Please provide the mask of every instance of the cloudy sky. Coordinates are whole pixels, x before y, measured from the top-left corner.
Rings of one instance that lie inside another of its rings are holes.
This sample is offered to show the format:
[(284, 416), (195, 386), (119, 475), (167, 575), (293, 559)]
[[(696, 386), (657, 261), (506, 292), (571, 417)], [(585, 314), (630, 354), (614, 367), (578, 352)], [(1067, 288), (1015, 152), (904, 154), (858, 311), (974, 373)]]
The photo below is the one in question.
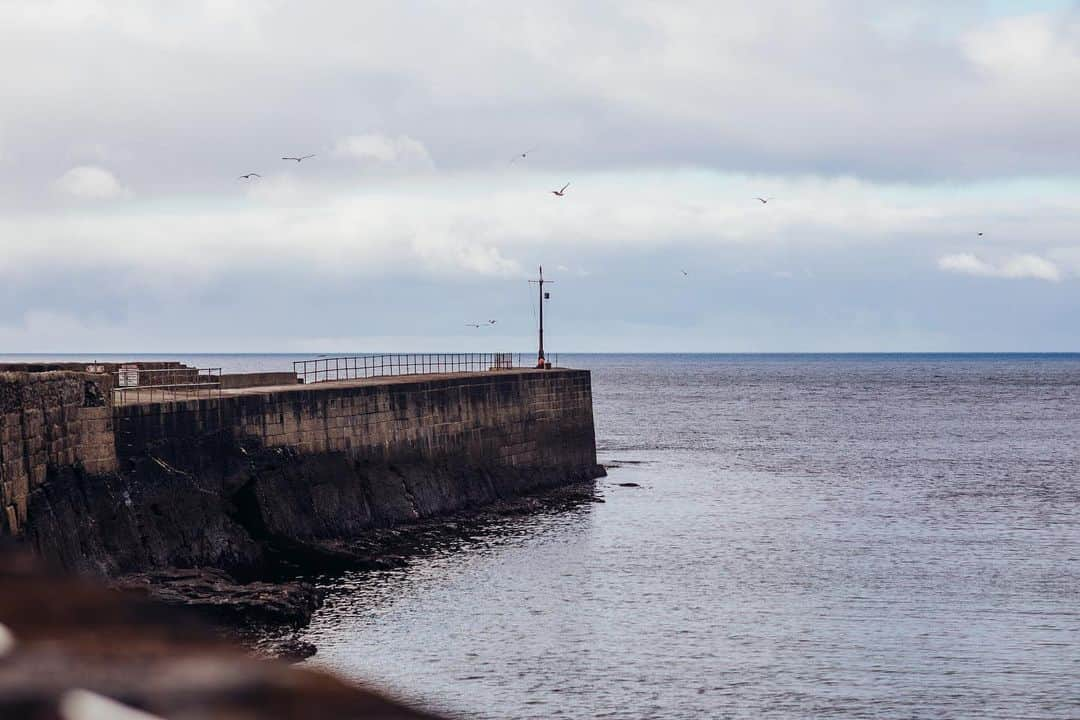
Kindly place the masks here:
[[(859, 0), (451, 2), (0, 0), (0, 352), (374, 351), (529, 349), (536, 305), (526, 281), (541, 262), (556, 282), (547, 308), (551, 351), (830, 351), (1080, 350), (1080, 2), (1041, 0)], [(499, 325), (477, 331), (464, 323), (489, 319)], [(315, 153), (301, 165), (278, 158)], [(565, 198), (548, 193), (570, 181)]]

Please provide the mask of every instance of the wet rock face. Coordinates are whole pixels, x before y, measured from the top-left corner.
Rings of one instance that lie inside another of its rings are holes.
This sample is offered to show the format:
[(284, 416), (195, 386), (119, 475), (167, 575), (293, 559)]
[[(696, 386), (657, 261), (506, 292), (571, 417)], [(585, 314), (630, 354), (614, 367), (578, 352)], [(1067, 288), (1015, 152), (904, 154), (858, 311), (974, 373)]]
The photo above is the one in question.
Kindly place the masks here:
[[(135, 459), (125, 475), (91, 475), (73, 468), (58, 472), (32, 494), (26, 536), (41, 556), (72, 572), (114, 576), (171, 568), (217, 568), (244, 580), (270, 576), (282, 559), (304, 566), (341, 560), (340, 544), (374, 530), (430, 520), (599, 476), (600, 466), (539, 468), (487, 467), (458, 463), (393, 465), (352, 461), (343, 453), (302, 455), (279, 449), (249, 449), (220, 438), (204, 448), (192, 446), (189, 459), (173, 457), (176, 466), (151, 456)], [(214, 463), (206, 460), (212, 448)], [(325, 550), (336, 542), (339, 550)]]
[(13, 641), (0, 658), (0, 718), (27, 720), (57, 720), (61, 707), (89, 698), (87, 690), (109, 701), (165, 718), (300, 720), (334, 718), (434, 719), (435, 715), (413, 710), (371, 692), (352, 687), (328, 675), (288, 667), (284, 664), (256, 660), (218, 639), (203, 625), (183, 611), (150, 602), (131, 593), (119, 593), (66, 577), (48, 575), (12, 551), (0, 548), (0, 620)]
[(294, 580), (273, 582), (253, 581), (240, 583), (224, 571), (212, 569), (169, 569), (127, 575), (110, 584), (111, 587), (138, 592), (153, 600), (176, 606), (187, 606), (197, 610), (202, 618), (219, 620), (230, 626), (241, 622), (299, 626), (307, 623), (313, 612), (321, 605), (322, 597), (311, 584)]
[(165, 469), (148, 459), (137, 464), (128, 475), (93, 475), (71, 468), (52, 474), (47, 482), (30, 494), (26, 538), (42, 556), (60, 567), (77, 573), (110, 576), (159, 568), (209, 566), (240, 573), (257, 573), (262, 563), (263, 549), (235, 519), (230, 495), (221, 478), (208, 474), (198, 479)]

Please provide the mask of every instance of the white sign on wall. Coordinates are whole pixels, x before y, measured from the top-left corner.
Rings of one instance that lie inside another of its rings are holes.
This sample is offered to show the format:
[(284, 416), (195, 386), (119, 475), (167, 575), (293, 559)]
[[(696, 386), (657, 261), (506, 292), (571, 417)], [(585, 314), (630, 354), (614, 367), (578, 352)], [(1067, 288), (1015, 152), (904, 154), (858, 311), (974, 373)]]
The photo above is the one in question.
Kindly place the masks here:
[(125, 365), (120, 367), (118, 374), (118, 387), (137, 387), (139, 384), (139, 370), (137, 365)]

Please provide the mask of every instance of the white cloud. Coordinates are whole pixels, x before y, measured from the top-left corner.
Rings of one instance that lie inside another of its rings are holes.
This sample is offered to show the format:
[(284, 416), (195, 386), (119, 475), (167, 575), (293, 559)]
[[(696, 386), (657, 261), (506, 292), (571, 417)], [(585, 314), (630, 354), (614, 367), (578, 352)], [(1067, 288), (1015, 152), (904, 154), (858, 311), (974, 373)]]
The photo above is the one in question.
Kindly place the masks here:
[[(1077, 37), (1078, 29), (1075, 22), (1063, 21), (1062, 16), (1047, 14), (1033, 14), (1002, 19), (993, 23), (975, 28), (962, 37), (961, 46), (974, 64), (987, 72), (1010, 83), (1023, 83), (1029, 91), (1035, 89), (1041, 90), (1060, 85), (1061, 80), (1069, 78), (1080, 79), (1080, 44)], [(1046, 77), (1051, 68), (1053, 77)]]
[(1063, 276), (1057, 265), (1036, 255), (1024, 254), (1006, 257), (996, 262), (987, 261), (969, 253), (943, 255), (938, 261), (938, 268), (944, 271), (978, 276), (1017, 279), (1036, 279), (1057, 282)]
[(128, 197), (132, 194), (128, 189), (122, 186), (111, 172), (98, 166), (86, 165), (75, 167), (69, 170), (55, 182), (56, 189), (63, 193), (77, 198), (88, 199), (111, 199)]
[(480, 275), (521, 275), (522, 269), (518, 262), (505, 258), (498, 247), (452, 242), (446, 246), (433, 246), (429, 243), (418, 243), (414, 253), (433, 271), (442, 271), (448, 268), (457, 268), (463, 271)]
[(366, 134), (345, 137), (337, 142), (335, 154), (355, 159), (367, 165), (374, 165), (385, 168), (407, 171), (429, 171), (434, 169), (434, 164), (428, 151), (422, 143), (410, 137), (403, 135), (392, 137), (376, 134)]
[(939, 269), (951, 272), (955, 272), (964, 274), (983, 275), (994, 275), (994, 267), (983, 261), (971, 254), (952, 254), (940, 257), (938, 263)]
[[(912, 245), (969, 232), (975, 217), (995, 228), (995, 237), (1029, 237), (1025, 252), (1039, 254), (1011, 259), (1000, 268), (971, 260), (943, 259), (943, 269), (1020, 277), (1048, 277), (1071, 264), (1060, 254), (1071, 239), (1069, 228), (1080, 222), (1080, 203), (1071, 192), (1043, 196), (1042, 188), (996, 191), (1000, 197), (942, 195), (940, 189), (879, 185), (848, 179), (749, 177), (697, 172), (605, 173), (575, 176), (576, 194), (554, 199), (546, 190), (559, 186), (559, 177), (503, 168), (484, 173), (452, 173), (389, 178), (377, 184), (322, 182), (294, 169), (239, 187), (231, 177), (222, 181), (241, 195), (161, 195), (105, 213), (72, 208), (0, 216), (0, 277), (26, 278), (50, 269), (105, 271), (139, 289), (190, 287), (253, 269), (285, 269), (328, 276), (503, 276), (523, 273), (540, 261), (569, 268), (596, 267), (607, 258), (624, 259), (682, 252), (713, 253), (725, 248), (730, 260), (783, 253), (765, 267), (784, 270), (792, 254), (842, 248), (851, 257), (902, 242), (906, 252), (922, 253)], [(764, 184), (778, 197), (766, 207), (752, 198)], [(1027, 213), (1037, 216), (1016, 229), (1007, 224)]]

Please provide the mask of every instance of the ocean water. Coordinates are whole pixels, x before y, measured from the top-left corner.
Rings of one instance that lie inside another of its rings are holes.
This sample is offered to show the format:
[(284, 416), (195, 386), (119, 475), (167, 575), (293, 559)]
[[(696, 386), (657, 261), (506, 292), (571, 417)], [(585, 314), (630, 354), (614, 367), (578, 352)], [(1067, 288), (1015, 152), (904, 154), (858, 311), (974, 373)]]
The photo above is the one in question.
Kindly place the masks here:
[(329, 583), (330, 599), (305, 634), (320, 650), (311, 663), (372, 684), (427, 707), (477, 718), (1080, 718), (1080, 356), (583, 356), (565, 358), (564, 364), (591, 368), (601, 461), (618, 465), (599, 486), (606, 503), (506, 523), (457, 547), (419, 558), (403, 570), (353, 574)]
[[(599, 458), (613, 467), (598, 489), (605, 502), (501, 522), (451, 547), (436, 548), (400, 569), (327, 578), (328, 602), (303, 634), (319, 651), (310, 662), (421, 705), (466, 718), (1077, 718), (1080, 706), (1080, 355), (586, 356), (561, 357), (564, 365), (592, 368)], [(227, 356), (214, 363), (229, 369), (280, 369), (291, 356)]]

